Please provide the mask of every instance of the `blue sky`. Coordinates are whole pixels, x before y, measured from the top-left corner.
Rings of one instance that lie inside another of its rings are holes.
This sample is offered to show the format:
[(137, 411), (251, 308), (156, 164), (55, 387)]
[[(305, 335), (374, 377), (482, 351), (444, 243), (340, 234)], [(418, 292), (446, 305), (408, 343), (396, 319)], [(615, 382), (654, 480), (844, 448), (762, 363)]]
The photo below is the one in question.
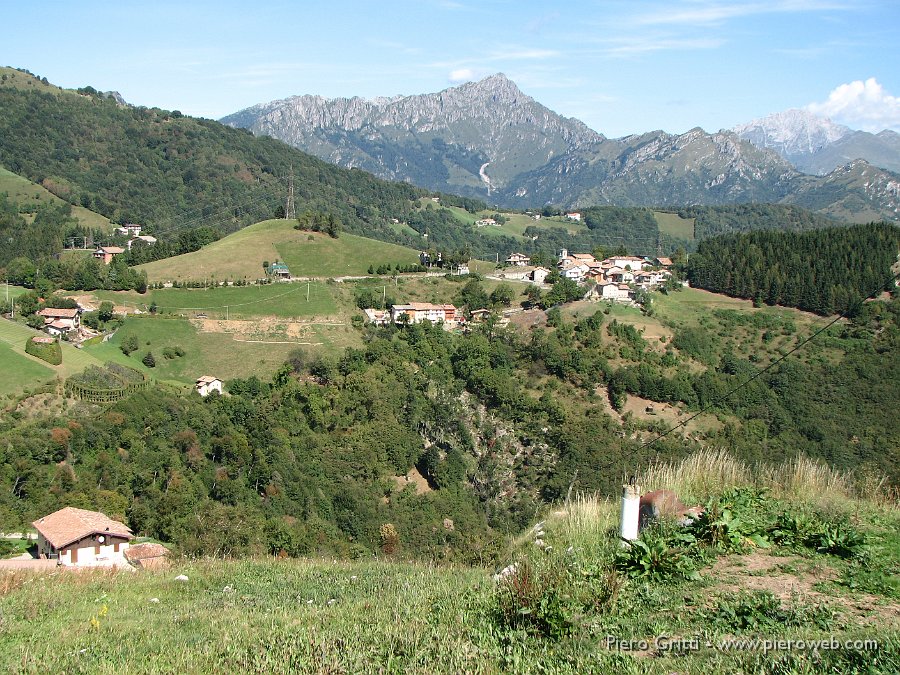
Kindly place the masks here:
[(657, 129), (678, 133), (699, 125), (710, 132), (792, 107), (808, 107), (852, 127), (874, 131), (900, 127), (900, 0), (708, 0), (539, 2), (528, 0), (462, 0), (285, 2), (97, 1), (4, 3), (5, 31), (0, 46), (0, 64), (27, 69), (61, 86), (119, 90), (130, 103), (179, 110), (187, 114), (217, 118), (257, 103), (298, 94), (371, 97), (431, 92), (497, 72), (505, 72), (527, 94), (561, 114), (578, 118), (610, 138)]

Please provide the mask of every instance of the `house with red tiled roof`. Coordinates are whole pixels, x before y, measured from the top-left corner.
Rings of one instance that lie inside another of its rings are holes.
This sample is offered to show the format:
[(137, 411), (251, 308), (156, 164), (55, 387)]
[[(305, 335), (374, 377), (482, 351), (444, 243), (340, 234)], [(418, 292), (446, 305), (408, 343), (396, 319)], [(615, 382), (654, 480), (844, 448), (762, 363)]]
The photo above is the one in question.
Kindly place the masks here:
[(99, 260), (102, 260), (105, 265), (110, 265), (114, 255), (118, 255), (125, 252), (124, 248), (116, 246), (100, 246), (93, 252), (93, 257)]
[(38, 531), (38, 553), (41, 558), (57, 559), (59, 564), (84, 566), (118, 564), (126, 564), (124, 553), (133, 537), (132, 531), (125, 525), (108, 517), (102, 513), (71, 507), (66, 507), (31, 523)]
[(44, 319), (45, 324), (44, 329), (49, 333), (53, 335), (59, 335), (77, 329), (80, 325), (81, 308), (52, 308), (46, 307), (35, 313)]

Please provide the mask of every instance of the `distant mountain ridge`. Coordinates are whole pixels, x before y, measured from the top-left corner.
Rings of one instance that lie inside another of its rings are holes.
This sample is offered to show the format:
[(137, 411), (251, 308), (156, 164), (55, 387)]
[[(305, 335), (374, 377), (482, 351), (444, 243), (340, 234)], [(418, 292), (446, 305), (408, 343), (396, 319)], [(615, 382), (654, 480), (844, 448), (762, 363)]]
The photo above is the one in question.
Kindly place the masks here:
[(874, 166), (896, 172), (900, 171), (900, 134), (887, 129), (876, 134), (851, 129), (801, 109), (789, 109), (731, 128), (734, 133), (758, 147), (774, 150), (803, 172), (818, 175), (825, 175), (839, 167), (861, 158)]
[[(871, 189), (871, 185), (898, 182), (900, 177), (868, 163), (868, 188), (842, 171), (830, 179), (804, 175), (784, 154), (800, 157), (840, 153), (838, 143), (862, 133), (794, 111), (736, 130), (708, 133), (697, 127), (681, 135), (657, 131), (611, 140), (575, 119), (562, 117), (520, 91), (510, 79), (499, 74), (435, 93), (372, 99), (298, 96), (253, 106), (222, 119), (223, 123), (279, 139), (330, 162), (347, 167), (358, 167), (387, 179), (407, 181), (426, 188), (481, 198), (504, 206), (528, 207), (551, 203), (574, 209), (594, 204), (645, 206), (656, 205), (726, 204), (750, 202), (792, 203), (811, 202), (819, 212), (855, 221), (898, 217), (898, 198), (888, 189)], [(838, 161), (827, 173), (852, 161)]]
[(502, 73), (437, 93), (366, 100), (360, 97), (327, 99), (320, 96), (304, 95), (257, 105), (221, 119), (226, 125), (250, 129), (253, 133), (272, 136), (341, 166), (361, 168), (393, 180), (408, 180), (428, 188), (486, 194), (491, 181), (504, 186), (514, 175), (534, 169), (566, 152), (605, 140), (578, 120), (563, 118), (526, 95)]

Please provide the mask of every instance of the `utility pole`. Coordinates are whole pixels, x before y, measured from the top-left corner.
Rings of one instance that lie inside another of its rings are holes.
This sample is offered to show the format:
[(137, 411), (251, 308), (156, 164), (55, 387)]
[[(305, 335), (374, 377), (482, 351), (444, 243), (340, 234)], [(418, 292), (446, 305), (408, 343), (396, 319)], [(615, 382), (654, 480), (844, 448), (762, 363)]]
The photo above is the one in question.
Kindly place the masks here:
[(308, 280), (307, 286), (306, 301), (309, 302), (310, 288), (310, 283)]
[(285, 218), (291, 220), (296, 219), (294, 196), (294, 181), (293, 168), (291, 164), (288, 186), (288, 193), (285, 208)]

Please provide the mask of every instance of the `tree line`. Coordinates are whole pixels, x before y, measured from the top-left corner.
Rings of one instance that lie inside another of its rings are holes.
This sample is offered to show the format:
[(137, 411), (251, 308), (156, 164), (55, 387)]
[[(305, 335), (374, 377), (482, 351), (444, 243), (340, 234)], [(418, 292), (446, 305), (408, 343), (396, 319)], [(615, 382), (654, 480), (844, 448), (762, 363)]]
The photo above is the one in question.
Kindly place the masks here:
[(785, 305), (821, 314), (857, 312), (860, 301), (880, 291), (892, 289), (891, 266), (896, 263), (900, 241), (900, 230), (893, 224), (878, 223), (844, 228), (829, 228), (803, 232), (763, 231), (726, 235), (701, 242), (689, 261), (688, 278), (693, 286), (741, 298), (753, 299), (757, 304)]

